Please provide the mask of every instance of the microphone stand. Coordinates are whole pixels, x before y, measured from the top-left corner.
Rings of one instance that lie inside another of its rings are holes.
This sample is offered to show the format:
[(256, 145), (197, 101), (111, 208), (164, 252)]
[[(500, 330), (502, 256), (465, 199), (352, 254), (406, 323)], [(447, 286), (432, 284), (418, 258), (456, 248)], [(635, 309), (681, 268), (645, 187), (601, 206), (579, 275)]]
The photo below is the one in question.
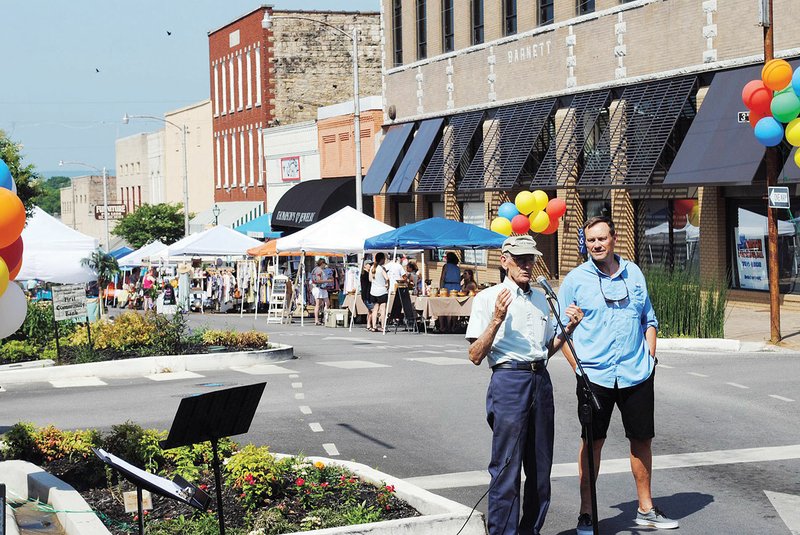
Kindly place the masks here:
[(567, 332), (553, 303), (556, 298), (546, 291), (547, 302), (554, 316), (580, 371), (584, 393), (579, 406), (579, 418), (582, 425), (588, 446), (588, 461), (593, 533), (599, 535), (597, 496), (593, 444), (592, 407), (599, 412), (601, 408), (599, 402), (592, 389), (591, 385), (575, 350), (571, 337)]

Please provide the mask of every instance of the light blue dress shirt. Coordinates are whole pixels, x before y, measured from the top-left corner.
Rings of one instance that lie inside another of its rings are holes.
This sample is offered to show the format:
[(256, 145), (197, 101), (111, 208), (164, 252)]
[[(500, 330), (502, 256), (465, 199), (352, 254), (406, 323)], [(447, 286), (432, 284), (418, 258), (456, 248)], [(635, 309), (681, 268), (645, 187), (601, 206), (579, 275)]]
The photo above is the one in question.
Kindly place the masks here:
[(555, 333), (555, 321), (551, 320), (549, 306), (542, 292), (531, 287), (526, 293), (509, 277), (502, 282), (478, 293), (473, 300), (472, 309), (465, 337), (469, 339), (477, 339), (487, 328), (493, 315), (497, 298), (503, 288), (508, 288), (514, 297), (508, 309), (507, 314), (497, 333), (487, 356), (490, 366), (500, 363), (512, 361), (523, 361), (528, 362), (544, 360), (548, 358), (548, 346)]
[(573, 344), (584, 369), (592, 382), (608, 388), (614, 388), (615, 384), (622, 388), (634, 386), (646, 380), (652, 373), (654, 365), (645, 336), (646, 329), (659, 326), (647, 290), (645, 279), (639, 267), (635, 264), (615, 256), (619, 263), (619, 270), (610, 277), (599, 270), (591, 258), (570, 272), (564, 279), (558, 293), (558, 297), (562, 322), (566, 325), (570, 319), (564, 314), (568, 305), (574, 303), (586, 314), (573, 333)]

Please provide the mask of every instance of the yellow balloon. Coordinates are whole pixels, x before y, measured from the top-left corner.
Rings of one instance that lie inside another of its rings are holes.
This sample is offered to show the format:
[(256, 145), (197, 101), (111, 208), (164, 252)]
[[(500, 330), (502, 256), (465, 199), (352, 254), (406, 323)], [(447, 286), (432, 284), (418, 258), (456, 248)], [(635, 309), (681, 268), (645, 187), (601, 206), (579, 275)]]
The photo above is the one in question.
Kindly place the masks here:
[(688, 220), (690, 224), (696, 227), (699, 227), (700, 221), (699, 222), (700, 212), (699, 205), (695, 205), (692, 209), (688, 216)]
[(530, 220), (531, 232), (539, 233), (547, 229), (550, 224), (550, 219), (545, 211), (541, 210), (531, 215)]
[(10, 275), (9, 270), (4, 260), (0, 257), (0, 297), (4, 294), (8, 286)]
[(528, 191), (522, 191), (518, 193), (515, 199), (515, 205), (521, 214), (528, 215), (536, 209), (536, 205), (535, 198), (532, 192)]
[(795, 163), (799, 168), (800, 166), (800, 149), (797, 149), (795, 152), (794, 159)]
[(786, 139), (791, 145), (796, 147), (800, 145), (800, 118), (797, 118), (788, 123), (785, 128), (785, 135)]
[(512, 232), (512, 228), (511, 223), (507, 218), (501, 217), (497, 217), (490, 223), (490, 229), (493, 231), (506, 236), (510, 236)]
[(532, 193), (534, 197), (535, 203), (535, 209), (539, 211), (545, 210), (549, 201), (547, 194), (541, 190), (537, 190)]

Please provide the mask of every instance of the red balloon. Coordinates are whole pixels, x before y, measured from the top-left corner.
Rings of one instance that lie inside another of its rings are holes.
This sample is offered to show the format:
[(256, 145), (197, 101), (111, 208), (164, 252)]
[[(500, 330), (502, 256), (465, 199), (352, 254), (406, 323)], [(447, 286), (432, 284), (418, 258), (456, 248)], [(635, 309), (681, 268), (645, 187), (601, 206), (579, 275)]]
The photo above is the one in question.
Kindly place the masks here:
[(673, 229), (682, 229), (686, 226), (687, 222), (687, 214), (679, 214), (675, 213), (673, 216)]
[(530, 229), (530, 221), (527, 215), (519, 214), (511, 220), (511, 224), (513, 232), (517, 234), (523, 234), (527, 233)]
[(748, 109), (763, 114), (770, 114), (770, 106), (773, 95), (772, 91), (764, 84), (762, 80), (753, 80), (745, 85), (742, 92), (742, 98), (743, 102)]
[(553, 234), (558, 230), (559, 226), (559, 218), (552, 218), (551, 216), (551, 220), (549, 225), (543, 232), (542, 230), (542, 234), (548, 235)]
[(679, 215), (687, 215), (693, 208), (696, 202), (695, 200), (691, 199), (678, 199), (673, 201), (673, 208), (674, 214)]
[(561, 217), (565, 214), (567, 208), (566, 204), (564, 200), (559, 198), (552, 198), (548, 203), (546, 208), (546, 212), (550, 218), (552, 223), (554, 219), (556, 220)]
[(7, 247), (0, 249), (0, 256), (10, 268), (14, 268), (21, 262), (23, 251), (23, 241), (21, 235), (17, 240)]
[(771, 116), (771, 114), (764, 114), (752, 111), (749, 114), (749, 123), (752, 128), (756, 128), (755, 127), (759, 120), (760, 120), (768, 116)]
[(21, 260), (20, 261), (16, 267), (12, 270), (10, 272), (9, 276), (9, 280), (15, 280), (17, 276), (21, 270), (23, 264)]

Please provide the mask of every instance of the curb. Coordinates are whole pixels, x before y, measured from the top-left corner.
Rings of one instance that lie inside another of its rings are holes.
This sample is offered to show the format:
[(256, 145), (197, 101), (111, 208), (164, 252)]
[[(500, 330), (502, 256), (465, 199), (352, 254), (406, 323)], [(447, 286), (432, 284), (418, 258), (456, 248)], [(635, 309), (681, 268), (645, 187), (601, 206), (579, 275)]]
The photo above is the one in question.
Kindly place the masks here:
[(4, 482), (10, 491), (19, 496), (41, 501), (50, 505), (57, 511), (56, 516), (67, 535), (97, 535), (110, 534), (110, 532), (93, 512), (88, 504), (74, 488), (35, 465), (26, 461), (12, 460), (0, 462), (0, 481)]
[[(419, 511), (423, 516), (379, 522), (292, 533), (288, 535), (410, 535), (423, 533), (427, 535), (454, 535), (464, 526), (462, 533), (466, 535), (487, 535), (483, 513), (475, 510), (470, 516), (471, 508), (430, 492), (404, 480), (397, 478), (356, 462), (338, 460), (322, 457), (305, 457), (312, 462), (320, 461), (327, 464), (334, 464), (346, 468), (359, 476), (362, 480), (375, 485), (387, 484), (395, 486), (395, 495)], [(285, 454), (274, 454), (277, 458), (293, 457)]]
[(15, 384), (33, 382), (45, 382), (57, 379), (66, 379), (82, 377), (94, 377), (115, 378), (187, 371), (204, 371), (224, 369), (235, 366), (251, 366), (267, 362), (293, 360), (294, 356), (293, 346), (271, 343), (273, 347), (269, 349), (253, 351), (143, 357), (92, 363), (24, 369), (17, 369), (0, 371), (0, 380), (4, 384)]
[(792, 349), (771, 344), (765, 341), (744, 341), (732, 339), (716, 338), (658, 338), (657, 345), (658, 350), (675, 351), (714, 352), (791, 352)]

